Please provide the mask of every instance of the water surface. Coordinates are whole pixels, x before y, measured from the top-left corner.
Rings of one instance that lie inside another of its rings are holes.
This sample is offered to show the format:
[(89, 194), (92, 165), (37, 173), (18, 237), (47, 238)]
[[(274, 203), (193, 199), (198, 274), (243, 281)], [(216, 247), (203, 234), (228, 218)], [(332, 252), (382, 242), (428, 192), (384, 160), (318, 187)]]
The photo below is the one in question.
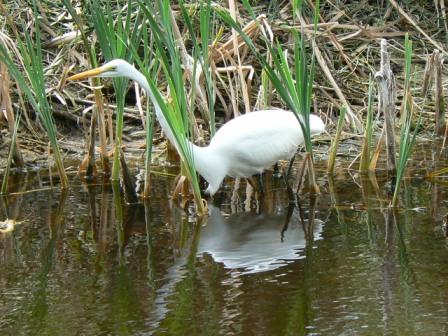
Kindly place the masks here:
[[(144, 204), (128, 205), (120, 194), (109, 185), (87, 185), (77, 182), (66, 194), (57, 189), (46, 189), (48, 181), (39, 182), (42, 191), (15, 194), (1, 201), (0, 220), (13, 217), (19, 221), (12, 233), (0, 235), (0, 329), (3, 335), (329, 335), (439, 335), (448, 333), (448, 258), (447, 243), (442, 226), (447, 209), (447, 188), (443, 183), (425, 180), (418, 174), (404, 183), (401, 207), (393, 211), (387, 209), (388, 185), (379, 179), (374, 181), (341, 171), (331, 182), (326, 176), (320, 179), (322, 194), (314, 200), (303, 196), (298, 207), (288, 208), (281, 182), (268, 177), (266, 197), (261, 201), (246, 193), (245, 181), (236, 186), (230, 181), (210, 207), (210, 217), (198, 220), (169, 201), (172, 179), (155, 176), (151, 199)], [(24, 182), (36, 185), (34, 176), (21, 177), (15, 186), (16, 190), (29, 189)]]

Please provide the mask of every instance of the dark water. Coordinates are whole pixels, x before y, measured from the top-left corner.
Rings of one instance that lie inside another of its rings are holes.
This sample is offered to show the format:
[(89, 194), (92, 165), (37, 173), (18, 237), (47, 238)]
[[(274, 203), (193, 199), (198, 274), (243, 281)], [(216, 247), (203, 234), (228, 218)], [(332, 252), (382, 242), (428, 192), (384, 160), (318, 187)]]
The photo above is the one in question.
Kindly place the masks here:
[[(145, 205), (127, 206), (119, 192), (107, 185), (87, 186), (79, 182), (66, 193), (56, 190), (20, 193), (2, 200), (0, 214), (2, 221), (8, 216), (19, 221), (12, 233), (0, 235), (0, 335), (334, 335), (440, 335), (448, 333), (448, 249), (442, 226), (447, 210), (447, 186), (441, 182), (428, 181), (418, 176), (405, 180), (400, 207), (395, 211), (387, 210), (388, 186), (381, 182), (341, 172), (332, 182), (326, 176), (319, 180), (322, 193), (316, 200), (303, 196), (299, 207), (288, 209), (281, 183), (267, 181), (268, 189), (263, 203), (247, 194), (244, 180), (235, 193), (232, 182), (215, 200), (219, 207), (210, 206), (210, 218), (200, 221), (168, 202), (172, 179), (154, 176), (152, 198)], [(22, 177), (15, 187), (28, 190), (26, 177)]]

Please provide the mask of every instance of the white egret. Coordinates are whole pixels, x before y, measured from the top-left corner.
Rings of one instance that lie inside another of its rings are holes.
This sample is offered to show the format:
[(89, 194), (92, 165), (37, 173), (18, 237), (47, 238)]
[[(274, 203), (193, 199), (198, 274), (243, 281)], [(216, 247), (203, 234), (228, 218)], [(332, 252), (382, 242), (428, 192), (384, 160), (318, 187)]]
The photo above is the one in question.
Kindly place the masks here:
[[(188, 141), (192, 150), (196, 170), (208, 183), (207, 194), (212, 195), (218, 190), (225, 176), (247, 178), (260, 173), (265, 169), (271, 166), (279, 160), (291, 160), (294, 156), (299, 145), (305, 141), (298, 121), (292, 112), (278, 109), (253, 112), (245, 114), (231, 120), (225, 124), (219, 129), (206, 147), (200, 147)], [(124, 60), (115, 59), (100, 67), (77, 74), (68, 78), (68, 80), (78, 80), (90, 77), (125, 77), (135, 81), (146, 91), (155, 107), (156, 115), (163, 130), (170, 141), (176, 146), (176, 140), (166, 120), (145, 76)], [(310, 124), (311, 136), (324, 132), (325, 126), (321, 118), (315, 115), (310, 115)]]

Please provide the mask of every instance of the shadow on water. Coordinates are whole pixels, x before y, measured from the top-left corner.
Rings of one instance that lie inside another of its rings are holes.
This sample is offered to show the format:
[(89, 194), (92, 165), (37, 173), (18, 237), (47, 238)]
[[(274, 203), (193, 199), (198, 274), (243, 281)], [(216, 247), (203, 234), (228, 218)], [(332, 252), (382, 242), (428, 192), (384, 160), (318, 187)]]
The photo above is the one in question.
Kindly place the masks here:
[[(302, 197), (296, 207), (289, 207), (285, 191), (275, 179), (266, 178), (266, 196), (261, 200), (245, 181), (231, 182), (215, 201), (221, 205), (209, 205), (209, 216), (198, 221), (168, 202), (170, 180), (155, 176), (151, 198), (142, 204), (127, 205), (119, 185), (76, 185), (67, 192), (46, 189), (47, 180), (31, 175), (12, 183), (16, 192), (0, 201), (0, 220), (11, 218), (18, 222), (11, 233), (0, 235), (0, 329), (6, 334), (72, 335), (141, 334), (169, 335), (224, 334), (298, 335), (313, 334), (429, 334), (447, 330), (448, 292), (445, 263), (448, 256), (442, 222), (447, 210), (447, 191), (444, 185), (419, 178), (407, 179), (403, 186), (402, 208), (394, 209), (387, 208), (389, 198), (387, 180), (383, 177), (353, 176), (341, 171), (333, 179), (320, 181), (323, 192), (318, 198)], [(31, 184), (42, 191), (27, 192)], [(441, 204), (432, 204), (436, 198)]]

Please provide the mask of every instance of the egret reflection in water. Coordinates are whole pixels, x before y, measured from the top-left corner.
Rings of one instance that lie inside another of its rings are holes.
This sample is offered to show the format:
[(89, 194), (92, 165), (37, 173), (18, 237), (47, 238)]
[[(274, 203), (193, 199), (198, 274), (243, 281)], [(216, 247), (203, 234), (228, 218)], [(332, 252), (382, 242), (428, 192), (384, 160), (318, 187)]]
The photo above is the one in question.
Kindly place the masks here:
[(248, 212), (239, 213), (224, 217), (218, 208), (210, 206), (210, 216), (206, 225), (202, 229), (198, 249), (199, 254), (209, 254), (215, 261), (223, 264), (226, 269), (241, 269), (245, 274), (273, 270), (285, 265), (289, 262), (301, 258), (299, 252), (305, 248), (308, 240), (316, 240), (321, 238), (323, 222), (315, 218), (313, 225), (304, 226), (299, 216), (298, 208), (288, 208), (276, 214), (256, 214)]
[[(257, 214), (250, 212), (235, 213), (228, 216), (222, 214), (219, 208), (209, 205), (209, 217), (196, 232), (198, 240), (192, 236), (187, 248), (178, 249), (181, 253), (175, 258), (174, 262), (165, 272), (163, 285), (156, 290), (153, 310), (148, 324), (151, 330), (156, 330), (170, 311), (168, 305), (176, 294), (180, 283), (192, 275), (191, 271), (194, 267), (196, 258), (205, 255), (211, 256), (215, 262), (223, 264), (224, 268), (237, 271), (238, 276), (232, 277), (231, 282), (240, 282), (240, 276), (255, 273), (274, 270), (286, 265), (290, 262), (305, 257), (301, 252), (309, 242), (320, 239), (324, 221), (314, 218), (314, 213), (310, 207), (309, 218), (305, 219), (300, 217), (300, 209), (295, 207), (283, 209), (274, 214), (270, 213)], [(227, 293), (225, 297), (232, 297), (233, 293)], [(230, 292), (239, 286), (231, 286)]]

